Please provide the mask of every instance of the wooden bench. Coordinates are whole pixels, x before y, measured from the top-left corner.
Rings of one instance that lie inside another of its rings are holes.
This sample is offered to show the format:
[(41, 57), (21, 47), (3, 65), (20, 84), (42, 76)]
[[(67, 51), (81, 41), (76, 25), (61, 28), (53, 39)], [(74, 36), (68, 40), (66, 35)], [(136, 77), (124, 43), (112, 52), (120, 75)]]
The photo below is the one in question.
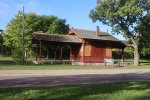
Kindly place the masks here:
[(105, 58), (104, 60), (105, 66), (110, 65), (113, 67), (114, 65), (114, 59), (109, 58)]
[(118, 66), (130, 66), (134, 65), (134, 62), (118, 62)]

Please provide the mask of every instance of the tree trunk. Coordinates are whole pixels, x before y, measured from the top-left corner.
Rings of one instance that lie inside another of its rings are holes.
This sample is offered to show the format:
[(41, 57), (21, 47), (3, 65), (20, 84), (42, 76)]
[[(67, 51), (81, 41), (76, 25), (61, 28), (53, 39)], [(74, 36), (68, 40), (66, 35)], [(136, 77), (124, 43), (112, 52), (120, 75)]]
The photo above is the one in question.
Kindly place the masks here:
[(134, 64), (135, 66), (139, 66), (139, 59), (140, 59), (139, 55), (138, 46), (136, 42), (132, 37), (131, 39), (133, 43), (134, 51)]
[(134, 64), (135, 66), (139, 66), (139, 57), (138, 46), (135, 46), (134, 49)]

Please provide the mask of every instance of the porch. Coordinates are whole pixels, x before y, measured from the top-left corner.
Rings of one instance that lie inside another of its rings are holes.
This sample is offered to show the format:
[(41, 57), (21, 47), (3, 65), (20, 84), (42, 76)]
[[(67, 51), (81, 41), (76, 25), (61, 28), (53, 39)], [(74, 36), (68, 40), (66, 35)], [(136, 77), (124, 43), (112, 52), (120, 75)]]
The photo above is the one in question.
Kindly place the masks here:
[[(83, 41), (82, 41), (76, 36), (69, 35), (51, 34), (38, 33), (34, 33), (33, 36), (32, 42), (34, 45), (36, 54), (36, 58), (34, 62), (36, 64), (40, 64), (44, 63), (51, 64), (71, 64), (71, 62), (74, 66), (74, 64), (85, 65), (104, 65), (104, 59), (109, 57), (105, 56), (105, 50), (106, 48), (95, 49), (91, 52), (91, 50), (87, 50), (88, 49), (86, 46), (87, 46), (87, 43)], [(50, 51), (53, 55), (53, 57), (49, 60), (51, 61), (42, 61), (43, 55), (43, 48), (48, 45), (52, 45), (50, 46), (55, 50), (51, 51)], [(70, 51), (66, 52), (66, 53), (70, 54), (70, 58), (65, 61), (63, 58), (64, 54), (63, 51), (63, 47), (66, 46), (67, 44), (70, 48)], [(115, 47), (120, 47), (121, 42), (115, 41), (117, 42), (112, 42), (108, 45)], [(122, 59), (122, 63), (124, 60), (124, 48), (122, 48), (121, 46), (122, 51), (122, 55), (121, 53)], [(97, 44), (98, 42), (102, 43), (102, 41), (94, 40), (92, 41)], [(89, 56), (85, 56), (86, 52), (85, 50), (89, 51), (87, 52), (91, 55)], [(101, 51), (102, 52), (97, 54), (99, 54), (99, 56), (93, 51), (97, 50), (97, 52)], [(96, 48), (98, 47), (91, 46), (91, 48)], [(73, 50), (74, 54), (73, 55), (69, 53), (72, 53)], [(94, 52), (93, 53), (92, 56), (90, 53)], [(79, 51), (83, 51), (81, 52), (79, 54)], [(56, 51), (56, 47), (58, 47), (57, 49)], [(106, 43), (105, 41), (103, 44)], [(102, 56), (100, 55), (103, 54)], [(124, 45), (122, 46), (124, 47)], [(73, 56), (75, 57), (72, 57)]]

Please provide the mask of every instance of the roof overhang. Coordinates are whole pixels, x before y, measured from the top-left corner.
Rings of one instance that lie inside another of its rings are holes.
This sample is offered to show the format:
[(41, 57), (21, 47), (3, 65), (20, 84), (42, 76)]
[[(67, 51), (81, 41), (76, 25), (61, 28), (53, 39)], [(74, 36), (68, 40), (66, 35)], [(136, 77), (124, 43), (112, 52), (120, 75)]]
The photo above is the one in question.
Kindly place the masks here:
[(93, 39), (89, 39), (83, 38), (86, 40), (90, 42), (91, 43), (97, 43), (98, 44), (99, 43), (103, 45), (101, 46), (108, 47), (117, 48), (122, 49), (126, 47), (127, 45), (122, 42), (123, 41), (119, 41), (105, 40), (99, 40)]
[(53, 34), (39, 33), (33, 33), (32, 38), (32, 43), (35, 44), (39, 44), (39, 42), (42, 42), (42, 44), (55, 44), (53, 45), (58, 44), (81, 44), (81, 41), (76, 38), (76, 36), (68, 35)]

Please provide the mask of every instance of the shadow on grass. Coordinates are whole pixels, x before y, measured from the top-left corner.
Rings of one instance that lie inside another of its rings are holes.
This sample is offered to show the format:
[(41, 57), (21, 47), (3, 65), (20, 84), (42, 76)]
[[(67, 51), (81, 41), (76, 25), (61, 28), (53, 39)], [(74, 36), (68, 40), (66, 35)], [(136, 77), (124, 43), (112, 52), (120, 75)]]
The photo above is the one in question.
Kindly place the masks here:
[(63, 64), (65, 63), (60, 63), (60, 61), (54, 62), (53, 63), (53, 64), (50, 63), (52, 62), (48, 61), (47, 61), (41, 64), (35, 64), (31, 61), (27, 61), (23, 64), (18, 64), (16, 63), (12, 60), (0, 60), (0, 65), (4, 66), (8, 66), (21, 65), (26, 65), (24, 66), (29, 65), (42, 66), (44, 65), (72, 65), (68, 63)]
[[(32, 84), (32, 86), (40, 86), (41, 84), (46, 85), (50, 85), (48, 84), (55, 85), (63, 85), (65, 86), (61, 86), (41, 87), (28, 87), (12, 88), (0, 89), (0, 98), (12, 99), (23, 99), (28, 100), (26, 99), (43, 100), (90, 100), (88, 99), (95, 100), (111, 100), (121, 98), (119, 99), (128, 100), (148, 100), (150, 97), (150, 82), (149, 73), (139, 73), (141, 74), (135, 73), (128, 73), (124, 74), (120, 74), (112, 75), (104, 74), (98, 75), (100, 74), (94, 75), (90, 75), (62, 76), (56, 76), (36, 77), (29, 77), (12, 79), (0, 80), (0, 85), (1, 87), (8, 86), (16, 86), (28, 84)], [(135, 81), (146, 80), (148, 81), (146, 82), (124, 82), (129, 80)], [(117, 81), (113, 83), (98, 84), (96, 83), (106, 82), (110, 82), (108, 81), (112, 82), (113, 81)], [(64, 85), (65, 84), (70, 84), (68, 85)], [(77, 85), (78, 84), (83, 84), (81, 85)], [(76, 85), (72, 85), (72, 84), (76, 84)], [(118, 82), (121, 81), (123, 82)], [(92, 85), (87, 85), (90, 84)]]
[(24, 63), (26, 64), (17, 64), (12, 60), (0, 60), (0, 65), (7, 66), (20, 65), (34, 65), (32, 61), (28, 61)]
[(11, 60), (0, 60), (0, 65), (16, 65), (16, 63)]
[[(124, 82), (120, 83), (111, 83), (103, 84), (87, 85), (83, 85), (65, 86), (59, 86), (47, 87), (29, 88), (14, 88), (4, 89), (0, 89), (0, 94), (1, 92), (0, 98), (4, 98), (14, 96), (19, 99), (25, 99), (46, 100), (82, 100), (80, 99), (87, 100), (103, 100), (107, 99), (108, 100), (112, 100), (114, 95), (116, 95), (116, 100), (119, 97), (126, 99), (131, 100), (148, 100), (150, 97), (149, 92), (150, 94), (150, 90), (146, 93), (142, 95), (136, 94), (136, 93), (132, 95), (132, 96), (128, 98), (128, 97), (132, 91), (140, 91), (142, 92), (148, 89), (150, 89), (150, 82)], [(121, 93), (120, 96), (116, 93), (120, 92), (124, 92), (124, 91), (128, 92), (127, 94)], [(16, 97), (17, 96), (19, 97)]]

